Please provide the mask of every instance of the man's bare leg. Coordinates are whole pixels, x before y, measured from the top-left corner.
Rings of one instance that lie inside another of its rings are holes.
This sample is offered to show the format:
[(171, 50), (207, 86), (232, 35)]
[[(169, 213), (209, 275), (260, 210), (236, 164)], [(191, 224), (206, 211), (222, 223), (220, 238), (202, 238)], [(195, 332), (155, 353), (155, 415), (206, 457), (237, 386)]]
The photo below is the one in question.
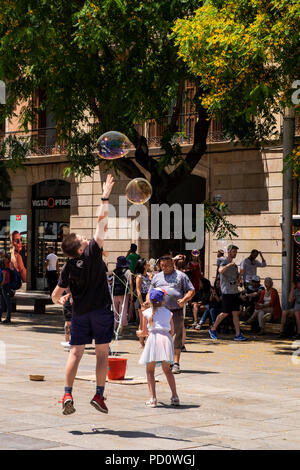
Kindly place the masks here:
[(107, 344), (99, 344), (95, 345), (96, 359), (96, 382), (97, 386), (105, 387), (105, 385), (107, 370), (108, 357), (109, 343), (105, 343)]
[(65, 375), (65, 386), (68, 387), (73, 387), (73, 385), (77, 372), (79, 364), (84, 352), (85, 346), (86, 345), (80, 345), (78, 346), (71, 346), (66, 366)]
[(238, 311), (234, 311), (232, 312), (233, 318), (233, 323), (235, 328), (236, 336), (239, 336), (240, 332), (240, 323), (239, 316), (240, 312)]

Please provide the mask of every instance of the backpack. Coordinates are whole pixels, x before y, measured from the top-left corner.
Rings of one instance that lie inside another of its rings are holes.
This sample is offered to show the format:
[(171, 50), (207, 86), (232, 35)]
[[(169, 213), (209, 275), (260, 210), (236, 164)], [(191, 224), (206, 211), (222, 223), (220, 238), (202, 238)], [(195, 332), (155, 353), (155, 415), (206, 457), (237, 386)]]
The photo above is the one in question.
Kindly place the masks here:
[[(125, 294), (127, 282), (128, 282), (125, 273), (127, 271), (127, 267), (123, 269), (116, 269), (113, 271), (116, 275), (114, 276), (113, 285), (113, 296), (121, 296)], [(128, 286), (127, 289), (128, 291)]]

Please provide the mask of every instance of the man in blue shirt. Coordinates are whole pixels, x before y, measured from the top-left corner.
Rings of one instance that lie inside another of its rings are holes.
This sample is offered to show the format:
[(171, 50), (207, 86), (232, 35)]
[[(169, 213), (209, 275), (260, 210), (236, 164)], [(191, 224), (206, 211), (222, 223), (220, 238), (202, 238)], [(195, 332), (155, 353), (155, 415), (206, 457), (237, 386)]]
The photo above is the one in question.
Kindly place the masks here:
[(174, 364), (171, 371), (176, 374), (181, 372), (179, 363), (182, 345), (182, 339), (184, 324), (183, 307), (187, 302), (191, 300), (195, 293), (195, 290), (193, 285), (186, 274), (175, 269), (173, 259), (169, 254), (165, 256), (161, 257), (159, 262), (161, 271), (153, 277), (147, 299), (149, 302), (149, 297), (150, 293), (153, 288), (160, 288), (166, 291), (166, 301), (165, 305), (173, 314), (174, 328), (175, 332), (174, 349)]

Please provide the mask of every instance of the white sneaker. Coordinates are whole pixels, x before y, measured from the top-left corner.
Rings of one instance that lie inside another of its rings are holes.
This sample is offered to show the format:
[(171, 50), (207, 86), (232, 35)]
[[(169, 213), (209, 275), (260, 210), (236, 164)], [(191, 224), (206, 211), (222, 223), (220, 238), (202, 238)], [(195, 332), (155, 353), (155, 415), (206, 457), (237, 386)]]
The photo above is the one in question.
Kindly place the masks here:
[(172, 373), (175, 374), (180, 374), (181, 372), (179, 364), (177, 364), (175, 363), (172, 367)]
[(61, 342), (61, 345), (66, 348), (70, 348), (70, 343), (68, 342)]

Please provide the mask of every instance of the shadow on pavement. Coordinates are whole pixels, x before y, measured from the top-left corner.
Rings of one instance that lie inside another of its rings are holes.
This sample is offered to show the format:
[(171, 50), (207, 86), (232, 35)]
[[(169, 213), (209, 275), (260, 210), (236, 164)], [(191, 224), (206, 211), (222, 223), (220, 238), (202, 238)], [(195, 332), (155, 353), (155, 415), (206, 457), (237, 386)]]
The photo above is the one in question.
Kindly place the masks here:
[(188, 370), (182, 369), (181, 372), (183, 373), (200, 374), (206, 375), (207, 374), (219, 374), (220, 372), (209, 371), (193, 370)]
[(193, 442), (189, 440), (178, 439), (170, 437), (166, 437), (159, 435), (154, 434), (152, 433), (136, 431), (125, 431), (127, 430), (122, 431), (118, 431), (106, 429), (99, 428), (95, 428), (90, 432), (74, 431), (70, 431), (68, 432), (74, 435), (93, 435), (97, 434), (101, 435), (105, 434), (114, 436), (118, 436), (124, 438), (149, 438), (164, 439), (174, 441), (189, 442)]

